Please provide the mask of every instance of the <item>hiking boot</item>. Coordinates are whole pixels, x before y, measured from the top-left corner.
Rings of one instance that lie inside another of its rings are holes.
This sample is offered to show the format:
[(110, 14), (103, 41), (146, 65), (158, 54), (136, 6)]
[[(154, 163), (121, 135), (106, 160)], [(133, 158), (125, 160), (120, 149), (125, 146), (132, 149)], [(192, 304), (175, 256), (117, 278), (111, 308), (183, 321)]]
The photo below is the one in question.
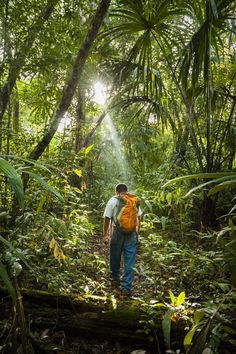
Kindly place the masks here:
[(112, 288), (117, 289), (119, 288), (120, 284), (120, 280), (118, 279), (114, 279), (112, 276), (111, 279), (110, 278)]
[(124, 289), (120, 288), (119, 294), (121, 298), (128, 298), (132, 297), (132, 293), (131, 290)]

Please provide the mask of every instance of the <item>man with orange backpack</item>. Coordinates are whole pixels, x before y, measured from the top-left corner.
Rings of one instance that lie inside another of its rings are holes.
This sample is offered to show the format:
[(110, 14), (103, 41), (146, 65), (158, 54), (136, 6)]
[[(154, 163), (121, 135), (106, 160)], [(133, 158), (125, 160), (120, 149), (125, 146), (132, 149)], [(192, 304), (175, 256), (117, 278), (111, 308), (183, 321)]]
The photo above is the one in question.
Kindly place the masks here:
[[(132, 284), (134, 277), (134, 270), (138, 239), (138, 234), (140, 226), (140, 217), (142, 213), (139, 205), (139, 201), (138, 197), (132, 194), (128, 193), (128, 189), (126, 184), (118, 184), (116, 187), (116, 195), (110, 198), (106, 206), (104, 213), (103, 238), (104, 242), (108, 244), (109, 238), (109, 231), (110, 233), (110, 270), (112, 279), (116, 284), (120, 283), (122, 295), (130, 295)], [(124, 271), (122, 279), (120, 281), (120, 265), (122, 255), (124, 262)]]

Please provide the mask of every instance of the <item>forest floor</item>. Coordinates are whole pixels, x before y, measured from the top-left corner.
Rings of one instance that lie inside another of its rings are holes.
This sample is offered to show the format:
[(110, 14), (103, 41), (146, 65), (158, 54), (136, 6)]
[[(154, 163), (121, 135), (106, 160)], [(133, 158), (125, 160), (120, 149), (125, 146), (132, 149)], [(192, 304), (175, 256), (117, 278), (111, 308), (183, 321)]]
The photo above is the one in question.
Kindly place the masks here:
[[(216, 249), (213, 258), (212, 252), (199, 246), (194, 239), (190, 245), (190, 238), (185, 242), (178, 242), (178, 238), (166, 233), (157, 232), (146, 237), (140, 238), (136, 262), (135, 277), (131, 297), (127, 299), (120, 296), (119, 290), (112, 285), (109, 272), (109, 246), (104, 246), (100, 229), (74, 245), (69, 244), (69, 248), (64, 247), (66, 258), (63, 262), (59, 261), (48, 248), (48, 244), (43, 244), (43, 251), (37, 252), (41, 258), (37, 258), (35, 250), (35, 256), (34, 260), (39, 262), (34, 267), (39, 269), (40, 279), (36, 281), (35, 276), (29, 272), (28, 279), (26, 269), (22, 273), (22, 279), (19, 279), (22, 287), (41, 290), (54, 293), (61, 293), (69, 296), (74, 294), (115, 298), (121, 301), (135, 300), (149, 305), (151, 300), (161, 304), (168, 303), (171, 307), (170, 291), (177, 297), (186, 290), (186, 296), (183, 308), (186, 310), (192, 306), (199, 308), (205, 299), (211, 300), (218, 289), (220, 284), (227, 285), (224, 281), (225, 275), (223, 266), (216, 267), (214, 260), (219, 255)], [(44, 327), (30, 333), (36, 341), (43, 342), (43, 350), (37, 348), (32, 354), (138, 354), (165, 354), (156, 348), (152, 349), (151, 344), (145, 346), (132, 341), (131, 344), (123, 343), (119, 340), (109, 340), (109, 332), (107, 340), (96, 338), (86, 337), (79, 335), (74, 337), (53, 328)], [(6, 344), (6, 337), (0, 336), (0, 353), (9, 354), (9, 351), (2, 350)], [(181, 351), (167, 351), (173, 354)]]
[[(141, 254), (139, 248), (136, 257), (135, 274), (134, 281), (132, 287), (131, 297), (146, 298), (150, 298), (153, 294), (153, 289), (152, 285), (148, 282), (144, 272), (142, 268), (142, 263)], [(109, 266), (109, 245), (104, 245), (101, 234), (90, 239), (88, 247), (89, 253), (96, 254), (102, 257), (106, 263), (107, 267)], [(104, 281), (104, 286), (108, 294), (112, 294), (115, 296), (119, 296), (119, 289), (112, 284), (109, 273), (108, 271), (104, 277), (105, 283)], [(121, 260), (121, 275), (122, 277), (123, 262)]]
[[(43, 328), (32, 333), (33, 337), (37, 339), (44, 346), (38, 347), (33, 344), (34, 350), (33, 354), (39, 354), (43, 353), (50, 354), (116, 354), (144, 354), (157, 353), (149, 348), (145, 348), (145, 346), (137, 343), (126, 344), (119, 341), (112, 341), (95, 338), (87, 338), (82, 336), (74, 337), (66, 335), (63, 331), (58, 331), (55, 329)], [(108, 266), (109, 262), (109, 246), (105, 246), (102, 241), (102, 236), (98, 234), (87, 238), (86, 243), (86, 249), (82, 258), (86, 260), (89, 254), (103, 262), (98, 262), (96, 270), (96, 263), (93, 258), (90, 265), (89, 262), (84, 268), (79, 266), (76, 270), (68, 264), (63, 271), (74, 273), (74, 282), (78, 281), (83, 271), (84, 279), (90, 278), (91, 283), (102, 283), (102, 288), (96, 287), (92, 291), (92, 295), (101, 296), (110, 296), (119, 297), (120, 302), (123, 300), (118, 289), (113, 286), (110, 278)], [(133, 288), (132, 296), (128, 298), (124, 298), (124, 302), (134, 299), (140, 299), (146, 297), (151, 289), (146, 282), (145, 277), (136, 272)], [(35, 284), (34, 280), (30, 278), (29, 282), (26, 286), (43, 290), (47, 290), (46, 285), (41, 284)], [(0, 338), (0, 353), (8, 354), (10, 352), (4, 350), (4, 344), (5, 338)], [(141, 268), (141, 257), (139, 253), (137, 256), (137, 269)], [(50, 268), (54, 271), (56, 271), (57, 266)], [(23, 278), (21, 284), (25, 286)]]
[[(142, 344), (135, 343), (127, 345), (118, 341), (112, 342), (95, 339), (89, 339), (81, 337), (70, 338), (64, 342), (64, 352), (57, 352), (57, 354), (113, 354), (165, 354), (155, 349), (151, 349), (151, 344), (148, 349)], [(153, 284), (149, 283), (142, 269), (142, 261), (140, 251), (138, 250), (136, 261), (136, 271), (132, 289), (131, 296), (127, 298), (125, 296), (124, 301), (139, 299), (152, 298), (153, 296)], [(87, 250), (88, 253), (100, 257), (105, 261), (104, 267), (108, 270), (109, 260), (109, 245), (104, 245), (102, 239), (102, 235), (97, 234), (97, 235), (92, 236), (88, 239)], [(116, 297), (122, 301), (122, 297), (119, 290), (112, 282), (108, 271), (105, 271), (101, 277), (102, 287), (94, 291), (93, 295), (102, 296), (106, 295)], [(87, 267), (88, 276), (91, 277), (91, 273), (93, 273), (94, 279), (98, 280), (99, 274), (101, 274), (101, 270), (97, 269), (97, 275), (93, 265), (92, 268)], [(124, 264), (121, 261), (121, 272)]]
[[(58, 351), (57, 354), (131, 354), (151, 354), (149, 353), (157, 354), (155, 353), (162, 354), (162, 353), (145, 348), (137, 343), (133, 343), (132, 345), (126, 345), (119, 342), (112, 342), (95, 339), (89, 339), (82, 337), (78, 337), (76, 338), (62, 338), (63, 342), (63, 352)], [(127, 299), (124, 298), (124, 301), (133, 299), (150, 297), (152, 293), (152, 286), (147, 283), (145, 275), (141, 272), (141, 256), (138, 250), (136, 261), (136, 267), (137, 269), (133, 285), (131, 296)], [(107, 264), (103, 267), (107, 268), (109, 264), (109, 245), (104, 245), (102, 239), (102, 235), (98, 234), (88, 238), (87, 248), (86, 252), (102, 258)], [(102, 276), (101, 280), (103, 283), (102, 291), (98, 288), (93, 295), (104, 296), (104, 293), (109, 296), (119, 297), (121, 299), (119, 288), (113, 286), (108, 270)], [(95, 280), (100, 273), (98, 268), (96, 275), (96, 269), (90, 269), (88, 266), (87, 271), (89, 277), (93, 272)], [(121, 262), (121, 271), (123, 265)]]

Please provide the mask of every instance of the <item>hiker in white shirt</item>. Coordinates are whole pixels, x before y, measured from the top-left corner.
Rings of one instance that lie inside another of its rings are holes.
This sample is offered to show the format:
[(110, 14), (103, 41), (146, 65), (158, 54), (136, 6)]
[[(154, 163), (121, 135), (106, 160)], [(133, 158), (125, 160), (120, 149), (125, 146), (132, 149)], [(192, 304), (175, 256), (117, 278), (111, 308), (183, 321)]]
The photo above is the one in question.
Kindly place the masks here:
[[(124, 295), (130, 295), (132, 284), (134, 277), (134, 269), (137, 250), (137, 242), (140, 225), (140, 219), (142, 212), (140, 208), (138, 198), (133, 195), (128, 193), (128, 189), (126, 184), (118, 184), (116, 187), (116, 196), (111, 197), (108, 202), (104, 211), (103, 238), (104, 243), (108, 244), (110, 233), (110, 270), (112, 279), (116, 284), (120, 283), (121, 291)], [(124, 270), (122, 278), (120, 280), (120, 269), (121, 259), (122, 255), (124, 260)]]

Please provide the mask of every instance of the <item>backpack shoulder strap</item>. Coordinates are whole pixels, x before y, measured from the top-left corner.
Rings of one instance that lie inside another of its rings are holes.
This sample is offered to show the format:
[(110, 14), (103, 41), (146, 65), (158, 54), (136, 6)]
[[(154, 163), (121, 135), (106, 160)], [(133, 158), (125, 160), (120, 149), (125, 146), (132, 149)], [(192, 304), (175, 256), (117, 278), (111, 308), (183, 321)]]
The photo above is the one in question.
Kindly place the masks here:
[[(119, 210), (120, 199), (120, 195), (116, 195), (118, 194), (114, 195), (114, 197), (117, 201), (117, 207)], [(118, 224), (117, 219), (116, 221), (113, 215), (112, 218), (111, 218), (115, 225), (118, 226)]]

